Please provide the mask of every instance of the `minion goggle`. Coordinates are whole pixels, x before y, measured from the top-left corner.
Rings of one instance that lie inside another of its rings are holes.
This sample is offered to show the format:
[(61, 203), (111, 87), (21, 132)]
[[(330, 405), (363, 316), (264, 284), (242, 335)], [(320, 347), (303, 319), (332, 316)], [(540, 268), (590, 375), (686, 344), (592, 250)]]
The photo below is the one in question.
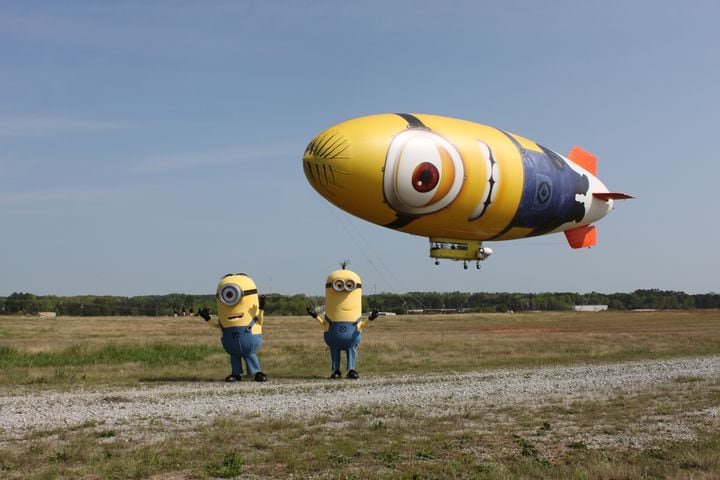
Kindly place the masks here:
[(357, 288), (362, 288), (362, 283), (357, 283), (352, 279), (341, 279), (339, 278), (330, 283), (326, 283), (326, 288), (333, 288), (335, 291), (340, 292), (345, 291), (350, 292)]
[[(229, 283), (222, 286), (218, 291), (216, 295), (217, 299), (225, 305), (231, 307), (238, 304), (244, 296), (248, 295), (257, 294), (259, 290), (255, 289), (244, 290), (238, 285), (233, 283)], [(234, 274), (229, 274), (222, 278), (233, 275)], [(238, 275), (245, 275), (243, 274), (235, 274)]]

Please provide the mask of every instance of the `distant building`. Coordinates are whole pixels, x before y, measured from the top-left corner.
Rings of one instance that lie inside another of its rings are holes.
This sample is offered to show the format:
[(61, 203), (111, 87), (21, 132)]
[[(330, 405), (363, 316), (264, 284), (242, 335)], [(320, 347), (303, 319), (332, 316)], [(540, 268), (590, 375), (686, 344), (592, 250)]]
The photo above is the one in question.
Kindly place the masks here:
[(574, 311), (589, 312), (596, 312), (608, 310), (608, 305), (575, 305), (573, 308)]
[(53, 318), (57, 316), (56, 312), (39, 312), (38, 311), (37, 316), (47, 318)]
[(465, 313), (466, 309), (464, 308), (431, 308), (427, 309), (422, 309), (408, 310), (407, 313), (410, 314), (440, 314), (461, 313)]

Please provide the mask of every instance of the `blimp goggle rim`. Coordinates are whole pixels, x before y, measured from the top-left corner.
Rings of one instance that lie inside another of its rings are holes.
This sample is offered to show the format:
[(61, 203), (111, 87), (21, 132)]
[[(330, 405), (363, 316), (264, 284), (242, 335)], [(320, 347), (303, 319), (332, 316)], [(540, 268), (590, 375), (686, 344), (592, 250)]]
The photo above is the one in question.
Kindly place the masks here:
[[(425, 129), (411, 128), (397, 134), (392, 140), (388, 148), (384, 167), (383, 184), (383, 191), (385, 199), (391, 208), (402, 213), (416, 215), (423, 215), (436, 212), (448, 206), (459, 194), (464, 181), (465, 168), (462, 156), (456, 147), (444, 137), (434, 132)], [(406, 143), (416, 137), (427, 138), (432, 140), (436, 145), (440, 146), (449, 154), (455, 169), (455, 175), (450, 184), (449, 190), (440, 198), (436, 202), (422, 206), (416, 206), (408, 205), (400, 196), (395, 187), (396, 175), (401, 153)]]
[[(231, 307), (237, 305), (241, 301), (243, 297), (248, 295), (257, 294), (259, 290), (255, 289), (243, 290), (239, 285), (232, 283), (227, 283), (218, 289), (216, 297), (220, 302), (226, 306)], [(231, 297), (226, 297), (226, 293), (231, 293)]]
[(345, 279), (339, 278), (331, 282), (326, 283), (325, 288), (331, 288), (337, 292), (345, 291), (350, 292), (358, 288), (362, 288), (362, 284), (357, 282), (352, 279)]

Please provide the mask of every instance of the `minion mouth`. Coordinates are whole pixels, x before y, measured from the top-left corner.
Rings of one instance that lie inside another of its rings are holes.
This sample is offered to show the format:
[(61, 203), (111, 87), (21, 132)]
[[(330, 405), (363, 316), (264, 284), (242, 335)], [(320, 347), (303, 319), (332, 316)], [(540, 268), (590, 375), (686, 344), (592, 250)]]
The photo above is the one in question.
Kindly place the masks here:
[(241, 313), (237, 315), (228, 316), (228, 320), (238, 319), (243, 317), (244, 315), (244, 313)]

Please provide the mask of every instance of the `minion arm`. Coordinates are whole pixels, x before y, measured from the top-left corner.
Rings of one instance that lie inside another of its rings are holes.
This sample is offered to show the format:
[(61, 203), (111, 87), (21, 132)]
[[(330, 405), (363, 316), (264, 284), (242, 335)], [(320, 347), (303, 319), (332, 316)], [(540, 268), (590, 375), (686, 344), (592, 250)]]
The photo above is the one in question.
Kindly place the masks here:
[(360, 321), (357, 326), (359, 330), (363, 329), (368, 322), (370, 321), (374, 321), (379, 315), (379, 313), (377, 309), (373, 309), (369, 317)]
[(211, 318), (209, 308), (205, 307), (201, 307), (198, 312), (198, 315), (206, 321), (206, 323), (219, 329), (221, 327), (219, 323), (219, 318), (213, 319)]
[(266, 295), (259, 295), (259, 299), (258, 312), (256, 323), (257, 324), (261, 326), (263, 325), (264, 317), (264, 311), (266, 304)]
[(324, 326), (328, 325), (328, 322), (322, 317), (318, 315), (314, 307), (310, 305), (309, 304), (306, 308), (307, 313), (314, 319), (319, 322), (322, 326)]

